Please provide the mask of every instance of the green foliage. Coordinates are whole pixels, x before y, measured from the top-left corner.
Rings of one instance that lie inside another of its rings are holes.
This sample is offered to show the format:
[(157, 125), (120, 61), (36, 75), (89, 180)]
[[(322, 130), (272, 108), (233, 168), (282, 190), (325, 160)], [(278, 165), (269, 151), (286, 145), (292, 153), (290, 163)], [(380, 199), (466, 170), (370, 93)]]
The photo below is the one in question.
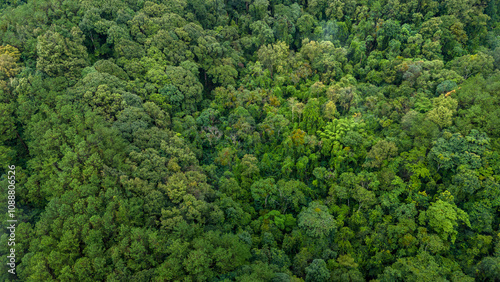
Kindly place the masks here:
[(431, 158), (438, 164), (438, 171), (441, 167), (444, 169), (449, 169), (456, 170), (461, 165), (465, 165), (472, 169), (477, 169), (482, 166), (483, 162), (481, 157), (488, 153), (489, 145), (489, 138), (484, 133), (480, 133), (476, 130), (473, 130), (469, 135), (464, 137), (460, 133), (450, 134), (445, 134), (445, 138), (439, 138), (435, 143), (429, 154)]
[(315, 259), (311, 264), (311, 265), (306, 268), (306, 277), (305, 281), (325, 281), (329, 279), (330, 278), (330, 274), (326, 266), (326, 264), (324, 260), (320, 259)]
[(312, 202), (308, 207), (303, 209), (299, 215), (298, 222), (298, 226), (309, 236), (313, 238), (321, 238), (328, 237), (333, 232), (335, 232), (336, 226), (336, 222), (332, 215), (328, 212), (327, 207), (316, 202)]
[(430, 205), (429, 209), (425, 212), (422, 212), (419, 216), (419, 221), (422, 223), (428, 220), (430, 227), (440, 235), (443, 240), (447, 240), (449, 235), (451, 243), (454, 243), (456, 239), (458, 233), (457, 229), (458, 225), (458, 220), (463, 221), (466, 225), (470, 227), (469, 219), (466, 213), (452, 204), (439, 200)]
[(391, 161), (393, 157), (397, 155), (397, 149), (396, 145), (392, 142), (388, 142), (384, 140), (381, 140), (374, 145), (367, 155), (367, 162), (366, 167), (379, 167), (383, 165), (383, 164), (387, 165)]
[[(500, 246), (500, 43), (498, 1), (466, 1), (244, 0), (156, 0), (152, 1), (40, 0), (7, 0), (0, 3), (0, 181), (3, 188), (14, 182), (7, 165), (16, 165), (16, 275), (8, 273), (9, 234), (0, 235), (0, 281), (431, 281), (498, 281)], [(8, 193), (0, 193), (1, 204), (13, 199)], [(7, 213), (0, 215), (2, 222), (9, 219)]]
[(72, 79), (80, 78), (81, 69), (87, 65), (87, 50), (82, 44), (84, 38), (82, 32), (76, 27), (71, 30), (70, 38), (64, 36), (59, 33), (49, 30), (38, 38), (37, 51), (38, 56), (37, 65), (37, 69), (42, 71), (53, 77), (63, 76)]
[(454, 99), (450, 97), (446, 97), (443, 95), (433, 99), (433, 109), (427, 113), (428, 118), (435, 123), (441, 128), (447, 127), (452, 125), (452, 118), (456, 111), (457, 105), (458, 107), (458, 102)]

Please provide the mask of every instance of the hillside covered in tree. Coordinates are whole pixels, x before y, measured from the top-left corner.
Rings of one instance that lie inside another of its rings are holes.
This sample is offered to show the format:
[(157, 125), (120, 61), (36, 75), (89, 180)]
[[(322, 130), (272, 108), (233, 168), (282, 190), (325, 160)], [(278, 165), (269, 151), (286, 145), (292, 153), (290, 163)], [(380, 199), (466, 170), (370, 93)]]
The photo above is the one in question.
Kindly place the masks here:
[(0, 234), (0, 281), (320, 281), (500, 281), (500, 0), (490, 0), (104, 0), (6, 0), (0, 2), (0, 129), (1, 223), (7, 222), (7, 165), (16, 165), (16, 275), (7, 272), (8, 236), (4, 228)]

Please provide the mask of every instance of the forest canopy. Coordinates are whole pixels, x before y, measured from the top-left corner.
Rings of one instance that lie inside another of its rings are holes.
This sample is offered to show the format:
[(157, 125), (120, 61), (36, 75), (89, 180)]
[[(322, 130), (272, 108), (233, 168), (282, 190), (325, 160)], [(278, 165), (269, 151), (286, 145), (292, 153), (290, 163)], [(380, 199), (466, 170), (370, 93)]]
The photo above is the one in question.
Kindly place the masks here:
[(0, 232), (0, 281), (446, 281), (499, 281), (500, 271), (500, 0), (453, 0), (223, 0), (5, 0), (0, 5), (0, 143), (1, 223), (8, 222), (8, 167), (16, 165), (15, 274), (9, 273), (9, 231)]

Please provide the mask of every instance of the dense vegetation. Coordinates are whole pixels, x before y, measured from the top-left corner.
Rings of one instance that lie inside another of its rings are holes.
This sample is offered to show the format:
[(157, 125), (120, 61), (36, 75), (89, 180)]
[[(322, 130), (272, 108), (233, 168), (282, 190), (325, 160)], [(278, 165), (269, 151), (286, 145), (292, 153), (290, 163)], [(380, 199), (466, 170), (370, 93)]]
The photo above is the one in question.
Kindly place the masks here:
[[(0, 171), (2, 187), (7, 187), (7, 165), (16, 164), (18, 223), (16, 231), (17, 275), (7, 273), (7, 235), (3, 229), (0, 244), (0, 281), (498, 281), (500, 272), (500, 1), (496, 0), (298, 0), (5, 0), (0, 7)], [(1, 202), (7, 203), (7, 193), (2, 188)], [(1, 224), (8, 219), (2, 204)]]

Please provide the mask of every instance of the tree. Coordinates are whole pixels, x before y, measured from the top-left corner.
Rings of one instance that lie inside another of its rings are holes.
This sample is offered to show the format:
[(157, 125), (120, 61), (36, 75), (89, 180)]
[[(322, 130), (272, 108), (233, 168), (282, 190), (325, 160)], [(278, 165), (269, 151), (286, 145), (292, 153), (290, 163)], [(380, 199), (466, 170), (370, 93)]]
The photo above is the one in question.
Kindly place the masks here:
[(281, 132), (286, 132), (288, 124), (291, 122), (281, 114), (277, 114), (269, 113), (264, 120), (259, 126), (263, 132), (265, 132), (268, 137), (272, 140), (278, 139), (279, 140)]
[[(333, 281), (356, 281), (356, 282), (365, 280), (362, 275), (358, 269), (358, 264), (354, 260), (351, 255), (347, 254), (346, 255), (342, 255), (337, 258), (337, 262), (330, 263), (337, 267), (331, 274)], [(332, 261), (334, 260), (331, 260), (328, 262)]]
[(280, 41), (274, 44), (263, 45), (258, 51), (257, 54), (260, 62), (269, 70), (272, 78), (275, 72), (280, 73), (285, 72), (288, 64), (287, 60), (289, 56), (289, 46), (284, 42)]
[(38, 56), (37, 65), (37, 69), (42, 71), (53, 77), (57, 77), (62, 76), (71, 79), (75, 79), (80, 77), (80, 72), (87, 64), (87, 53), (86, 48), (82, 45), (84, 37), (80, 29), (74, 27), (71, 31), (71, 37), (66, 37), (57, 32), (49, 30), (44, 34), (38, 37), (37, 52)]
[(306, 277), (305, 281), (311, 282), (328, 281), (330, 277), (330, 273), (327, 268), (326, 265), (325, 261), (321, 259), (315, 259), (306, 269)]
[(444, 241), (448, 240), (448, 236), (453, 244), (454, 243), (458, 234), (458, 220), (464, 222), (469, 228), (471, 227), (468, 215), (462, 210), (456, 207), (456, 205), (448, 202), (445, 202), (441, 200), (437, 200), (437, 201), (431, 204), (427, 211), (423, 212), (419, 216), (419, 220), (421, 224), (428, 221), (430, 227), (437, 232)]
[(472, 130), (470, 134), (465, 137), (458, 133), (452, 135), (448, 134), (444, 138), (440, 138), (437, 140), (429, 153), (429, 158), (437, 163), (438, 167), (436, 168), (450, 169), (454, 171), (461, 165), (467, 165), (469, 168), (474, 169), (480, 168), (482, 164), (482, 160), (481, 158), (490, 147), (489, 138), (483, 133), (481, 133), (476, 130)]
[(450, 97), (447, 97), (443, 94), (438, 97), (433, 99), (433, 109), (427, 113), (428, 118), (438, 125), (441, 129), (442, 128), (452, 125), (452, 116), (456, 113), (456, 109), (459, 103), (454, 99)]
[(479, 272), (478, 276), (485, 280), (492, 279), (496, 279), (500, 273), (500, 262), (498, 258), (499, 257), (485, 257), (476, 267), (478, 274)]
[(397, 281), (400, 279), (409, 279), (413, 281), (426, 281), (430, 280), (435, 281), (447, 281), (446, 276), (450, 274), (448, 269), (446, 272), (444, 265), (440, 265), (435, 257), (431, 256), (428, 252), (422, 251), (415, 257), (409, 257), (398, 259), (398, 261), (385, 269), (383, 274), (379, 275), (379, 279), (382, 281)]
[(301, 123), (301, 127), (305, 129), (309, 134), (313, 134), (319, 130), (324, 126), (324, 121), (321, 115), (321, 111), (319, 99), (313, 98), (308, 100), (308, 102), (304, 108), (304, 117)]
[(365, 129), (366, 125), (363, 121), (355, 118), (343, 118), (341, 119), (336, 119), (327, 123), (323, 130), (318, 132), (318, 134), (321, 138), (322, 144), (321, 151), (323, 155), (331, 157), (329, 161), (332, 166), (340, 172), (345, 160), (356, 162), (356, 158), (361, 157), (365, 157), (365, 149), (371, 141)]
[(115, 76), (123, 80), (128, 80), (129, 78), (127, 74), (125, 73), (123, 69), (118, 66), (113, 62), (109, 60), (98, 60), (94, 65), (94, 67), (97, 71), (107, 73)]
[(270, 28), (266, 21), (259, 20), (254, 22), (253, 21), (250, 25), (250, 29), (252, 30), (252, 40), (257, 47), (264, 46), (265, 44), (269, 44), (275, 41), (274, 33), (271, 27)]
[(269, 5), (269, 1), (265, 0), (257, 0), (252, 3), (249, 7), (249, 11), (253, 16), (256, 20), (265, 20), (269, 15), (268, 7)]
[(241, 182), (243, 187), (250, 187), (254, 180), (255, 179), (260, 175), (260, 171), (258, 165), (257, 167), (258, 161), (256, 157), (252, 155), (246, 154), (242, 159), (240, 164), (239, 164), (241, 171)]
[(174, 67), (170, 66), (166, 68), (165, 73), (168, 80), (171, 84), (177, 90), (173, 90), (175, 94), (170, 95), (177, 95), (182, 94), (183, 98), (179, 99), (175, 98), (177, 102), (182, 101), (181, 106), (182, 110), (189, 112), (193, 112), (197, 110), (197, 105), (202, 99), (202, 91), (203, 87), (196, 77), (189, 71), (181, 67)]
[(6, 46), (0, 46), (0, 73), (3, 80), (4, 77), (11, 78), (18, 74), (20, 70), (20, 67), (17, 62), (19, 61), (21, 55), (18, 49), (14, 47), (7, 44)]
[[(315, 38), (312, 38), (313, 30), (316, 24), (316, 19), (311, 15), (307, 13), (305, 13), (297, 20), (297, 24), (296, 24), (301, 36), (299, 37), (304, 39), (306, 38), (313, 39)], [(300, 44), (295, 44), (298, 45)]]
[(226, 87), (230, 85), (235, 86), (236, 84), (236, 79), (238, 76), (238, 72), (235, 67), (236, 64), (232, 58), (222, 58), (222, 64), (211, 68), (206, 73), (213, 77), (213, 82), (221, 85)]
[(13, 116), (14, 110), (12, 104), (0, 103), (0, 114), (1, 112), (0, 119), (0, 141), (2, 145), (0, 145), (0, 160), (6, 163), (10, 163), (15, 154), (15, 150), (8, 147), (10, 146), (4, 146), (11, 140), (15, 138), (16, 129), (15, 126), (15, 120)]
[(298, 224), (299, 228), (312, 238), (321, 239), (327, 238), (329, 236), (335, 231), (336, 227), (336, 222), (332, 215), (328, 211), (327, 207), (317, 202), (311, 202), (307, 208), (303, 208), (301, 212), (298, 217)]
[(330, 100), (325, 105), (324, 114), (325, 112), (325, 117), (328, 119), (333, 120), (335, 117), (336, 110), (336, 106), (334, 102)]
[(385, 140), (381, 140), (376, 143), (368, 153), (367, 156), (367, 163), (365, 163), (365, 167), (376, 167), (380, 168), (383, 164), (387, 165), (397, 153), (398, 150), (396, 146), (393, 142), (389, 142)]
[(478, 52), (477, 54), (471, 55), (467, 55), (453, 59), (448, 65), (451, 69), (455, 71), (466, 79), (479, 73), (486, 75), (493, 71), (493, 63), (494, 61), (492, 57), (482, 52)]
[(87, 91), (83, 96), (85, 102), (89, 104), (92, 109), (106, 118), (112, 120), (116, 119), (116, 117), (121, 110), (123, 110), (123, 99), (121, 94), (115, 93), (111, 93), (109, 85), (99, 85), (96, 91)]
[(262, 179), (257, 181), (252, 184), (251, 188), (251, 193), (254, 200), (261, 206), (265, 208), (270, 207), (274, 207), (275, 205), (277, 191), (274, 178), (268, 178)]

